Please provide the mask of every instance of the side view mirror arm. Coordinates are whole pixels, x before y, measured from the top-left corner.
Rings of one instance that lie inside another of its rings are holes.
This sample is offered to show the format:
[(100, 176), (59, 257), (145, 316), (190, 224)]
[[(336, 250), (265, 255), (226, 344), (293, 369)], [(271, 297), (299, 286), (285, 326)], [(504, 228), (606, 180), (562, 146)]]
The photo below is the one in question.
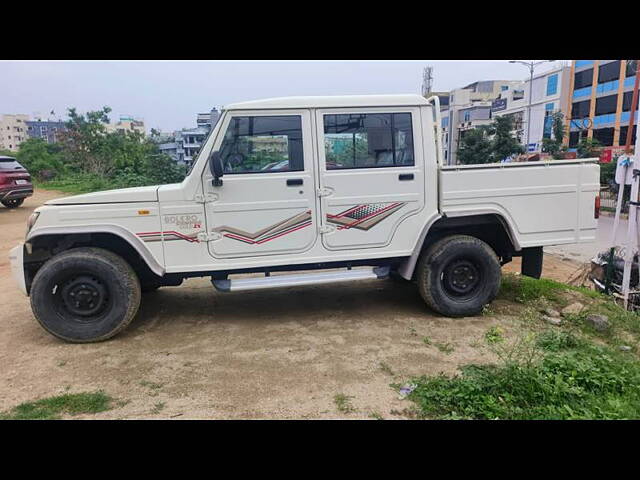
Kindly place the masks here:
[(209, 159), (209, 164), (210, 170), (213, 176), (212, 185), (218, 187), (223, 185), (222, 177), (224, 173), (221, 156), (219, 151), (214, 151), (211, 155)]

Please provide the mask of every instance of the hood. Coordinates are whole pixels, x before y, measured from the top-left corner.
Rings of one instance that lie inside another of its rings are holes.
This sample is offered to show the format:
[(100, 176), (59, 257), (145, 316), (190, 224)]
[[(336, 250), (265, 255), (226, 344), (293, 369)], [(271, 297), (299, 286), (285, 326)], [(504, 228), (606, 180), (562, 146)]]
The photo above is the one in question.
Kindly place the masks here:
[(136, 187), (96, 192), (54, 199), (45, 202), (46, 205), (61, 205), (84, 204), (117, 203), (154, 202), (158, 201), (157, 191), (160, 186), (156, 186)]

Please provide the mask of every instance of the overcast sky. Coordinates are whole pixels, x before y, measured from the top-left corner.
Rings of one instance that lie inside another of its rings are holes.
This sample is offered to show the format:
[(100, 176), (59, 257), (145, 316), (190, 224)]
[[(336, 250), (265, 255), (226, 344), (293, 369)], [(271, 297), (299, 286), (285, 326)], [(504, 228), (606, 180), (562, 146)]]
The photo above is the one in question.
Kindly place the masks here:
[[(116, 121), (121, 114), (144, 119), (146, 127), (169, 131), (195, 126), (195, 114), (233, 102), (280, 96), (406, 93), (420, 93), (423, 66), (434, 66), (434, 91), (441, 91), (462, 87), (474, 81), (500, 79), (522, 80), (528, 77), (528, 70), (522, 65), (499, 61), (424, 61), (289, 61), (285, 62), (243, 61), (0, 61), (0, 113), (47, 114), (53, 109), (57, 117), (65, 119), (67, 107), (75, 107), (81, 112), (108, 106), (112, 108), (111, 119)], [(536, 73), (553, 68), (551, 63), (537, 68)]]

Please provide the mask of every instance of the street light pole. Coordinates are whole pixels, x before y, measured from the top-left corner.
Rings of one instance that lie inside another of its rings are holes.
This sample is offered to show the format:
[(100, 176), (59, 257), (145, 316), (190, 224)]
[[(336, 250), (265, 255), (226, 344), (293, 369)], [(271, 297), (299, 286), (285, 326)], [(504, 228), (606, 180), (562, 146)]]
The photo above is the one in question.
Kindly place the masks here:
[(528, 151), (530, 140), (531, 112), (532, 102), (533, 78), (535, 67), (547, 62), (552, 62), (555, 60), (545, 60), (537, 62), (528, 62), (512, 60), (508, 63), (519, 63), (525, 66), (529, 69), (530, 74), (529, 97), (528, 102), (527, 125), (526, 146)]

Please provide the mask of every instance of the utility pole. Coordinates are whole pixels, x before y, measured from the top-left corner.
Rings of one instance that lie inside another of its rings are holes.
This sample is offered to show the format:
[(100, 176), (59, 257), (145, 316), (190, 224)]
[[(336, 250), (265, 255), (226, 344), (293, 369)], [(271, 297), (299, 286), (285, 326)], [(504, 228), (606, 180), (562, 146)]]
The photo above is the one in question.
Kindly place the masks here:
[(535, 68), (541, 64), (549, 62), (553, 62), (555, 60), (545, 60), (537, 62), (528, 62), (522, 61), (512, 60), (508, 63), (517, 63), (521, 64), (525, 66), (529, 69), (530, 74), (529, 95), (528, 103), (527, 124), (527, 132), (526, 141), (527, 153), (529, 148), (530, 138), (531, 112), (532, 103), (533, 77)]
[[(635, 120), (635, 113), (638, 106), (638, 99), (640, 83), (640, 72), (639, 63), (640, 63), (637, 59), (635, 62), (635, 67), (636, 71), (635, 76), (635, 82), (632, 97), (629, 126), (627, 132), (625, 148), (625, 152), (628, 156), (631, 151), (631, 144), (632, 136)], [(635, 154), (637, 159), (639, 152), (636, 146)], [(638, 138), (638, 133), (636, 130), (636, 135)], [(638, 143), (636, 140), (636, 145)]]

